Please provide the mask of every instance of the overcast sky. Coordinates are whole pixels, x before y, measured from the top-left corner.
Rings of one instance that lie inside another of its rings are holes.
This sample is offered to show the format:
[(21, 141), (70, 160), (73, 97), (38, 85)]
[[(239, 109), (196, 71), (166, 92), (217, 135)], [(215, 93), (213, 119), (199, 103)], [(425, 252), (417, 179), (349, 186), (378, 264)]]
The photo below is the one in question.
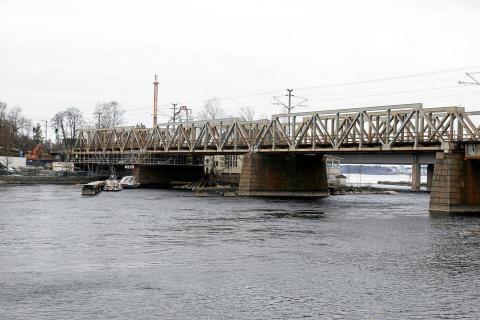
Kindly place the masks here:
[[(286, 88), (293, 88), (296, 95), (309, 98), (308, 105), (294, 110), (301, 111), (359, 106), (420, 102), (427, 106), (463, 105), (469, 110), (480, 109), (480, 86), (458, 86), (458, 80), (467, 80), (464, 73), (480, 71), (480, 0), (382, 1), (248, 1), (140, 1), (63, 0), (45, 1), (0, 0), (0, 100), (22, 108), (25, 114), (36, 122), (45, 119), (51, 119), (54, 113), (71, 106), (81, 109), (89, 119), (96, 103), (116, 99), (126, 110), (127, 124), (144, 123), (151, 125), (152, 85), (153, 75), (158, 74), (160, 83), (159, 92), (160, 113), (166, 116), (171, 102), (186, 103), (197, 113), (206, 98), (219, 97), (228, 115), (235, 115), (239, 107), (247, 105), (254, 107), (258, 115), (268, 115), (282, 111), (272, 104), (272, 94), (284, 94)], [(446, 71), (428, 75), (353, 85), (321, 86), (431, 72)], [(221, 99), (227, 97), (263, 93), (267, 94), (235, 99)], [(159, 121), (167, 121), (163, 115)]]

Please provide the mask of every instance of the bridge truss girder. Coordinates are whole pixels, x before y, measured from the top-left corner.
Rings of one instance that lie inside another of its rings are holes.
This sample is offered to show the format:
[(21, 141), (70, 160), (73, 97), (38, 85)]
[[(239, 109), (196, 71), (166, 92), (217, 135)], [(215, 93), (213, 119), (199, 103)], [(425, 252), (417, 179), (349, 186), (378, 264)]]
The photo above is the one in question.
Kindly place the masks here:
[(91, 161), (117, 157), (121, 161), (132, 163), (145, 163), (150, 155), (161, 154), (239, 154), (251, 152), (323, 152), (327, 153), (344, 152), (413, 151), (411, 152), (442, 150), (450, 143), (480, 142), (480, 132), (472, 117), (480, 114), (465, 112), (464, 108), (455, 107), (435, 108), (423, 108), (421, 104), (403, 105), (373, 107), (273, 115), (271, 120), (245, 121), (238, 119), (227, 119), (160, 124), (153, 128), (140, 128), (126, 127), (102, 129), (82, 129), (79, 134), (74, 151), (78, 162)]

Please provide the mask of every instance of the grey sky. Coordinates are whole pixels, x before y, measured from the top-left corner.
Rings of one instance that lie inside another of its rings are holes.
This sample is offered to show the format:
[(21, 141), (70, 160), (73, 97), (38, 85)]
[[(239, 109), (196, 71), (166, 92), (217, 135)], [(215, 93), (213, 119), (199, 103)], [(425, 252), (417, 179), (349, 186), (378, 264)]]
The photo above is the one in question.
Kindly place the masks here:
[[(70, 106), (79, 107), (89, 119), (96, 102), (116, 99), (127, 109), (128, 124), (151, 123), (152, 86), (153, 74), (158, 73), (160, 82), (159, 103), (185, 102), (196, 111), (206, 98), (235, 96), (247, 94), (297, 88), (380, 78), (470, 66), (479, 67), (428, 76), (358, 85), (329, 87), (306, 90), (294, 90), (295, 94), (309, 98), (308, 106), (296, 110), (301, 111), (369, 105), (422, 102), (426, 105), (456, 105), (461, 103), (470, 110), (480, 105), (480, 87), (458, 87), (457, 80), (464, 80), (464, 71), (480, 71), (480, 2), (475, 0), (429, 1), (124, 1), (42, 1), (0, 0), (0, 100), (12, 106), (20, 106), (35, 122), (51, 118), (54, 113)], [(221, 101), (229, 114), (233, 115), (239, 107), (247, 105), (255, 107), (258, 115), (281, 111), (272, 104), (272, 93), (240, 99), (225, 99)], [(163, 105), (160, 110), (163, 115), (171, 111)]]

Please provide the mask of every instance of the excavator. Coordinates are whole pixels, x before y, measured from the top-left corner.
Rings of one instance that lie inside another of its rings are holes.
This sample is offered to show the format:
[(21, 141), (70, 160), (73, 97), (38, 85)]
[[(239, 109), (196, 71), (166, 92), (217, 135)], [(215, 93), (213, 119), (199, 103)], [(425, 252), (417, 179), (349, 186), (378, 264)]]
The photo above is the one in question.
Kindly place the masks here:
[(36, 161), (40, 159), (43, 153), (43, 145), (40, 143), (35, 146), (35, 147), (32, 151), (28, 151), (26, 155), (26, 160), (29, 161)]

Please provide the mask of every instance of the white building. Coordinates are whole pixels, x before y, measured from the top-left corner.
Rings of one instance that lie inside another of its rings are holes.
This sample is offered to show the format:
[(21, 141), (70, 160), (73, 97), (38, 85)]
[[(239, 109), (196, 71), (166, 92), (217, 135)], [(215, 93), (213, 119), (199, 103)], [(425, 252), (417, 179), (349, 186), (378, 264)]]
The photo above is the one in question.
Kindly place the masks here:
[(218, 175), (227, 174), (240, 174), (241, 172), (243, 157), (242, 155), (216, 155), (212, 156), (205, 156), (204, 161), (205, 174), (214, 174)]
[(17, 169), (26, 167), (26, 158), (24, 157), (14, 157), (4, 156), (0, 156), (0, 162), (2, 166), (3, 167), (16, 170)]

